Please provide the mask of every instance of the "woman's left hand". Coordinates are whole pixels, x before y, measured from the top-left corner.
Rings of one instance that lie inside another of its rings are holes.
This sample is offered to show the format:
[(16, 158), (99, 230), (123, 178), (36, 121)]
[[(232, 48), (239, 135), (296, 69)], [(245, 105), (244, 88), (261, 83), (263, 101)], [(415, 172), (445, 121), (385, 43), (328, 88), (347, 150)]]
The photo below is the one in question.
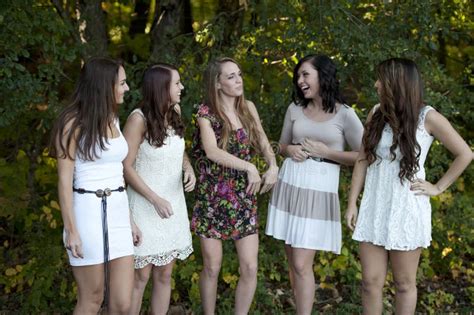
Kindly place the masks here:
[(276, 166), (272, 166), (274, 167), (271, 167), (266, 171), (262, 177), (262, 184), (263, 184), (259, 192), (261, 194), (267, 192), (273, 187), (277, 180), (278, 176), (278, 167)]
[(193, 169), (190, 167), (188, 167), (184, 169), (184, 176), (183, 181), (185, 185), (184, 190), (187, 192), (194, 190), (196, 179)]
[(305, 139), (302, 143), (301, 142), (302, 147), (305, 152), (309, 153), (310, 156), (315, 157), (327, 158), (328, 157), (329, 149), (326, 144), (322, 142), (313, 140), (306, 138)]
[(141, 245), (142, 241), (142, 233), (141, 231), (136, 224), (135, 224), (132, 219), (131, 225), (132, 233), (132, 237), (134, 246), (138, 246)]
[(435, 185), (425, 180), (421, 179), (417, 179), (411, 184), (410, 189), (411, 190), (415, 192), (415, 195), (420, 195), (435, 196), (440, 194), (441, 192), (439, 188)]

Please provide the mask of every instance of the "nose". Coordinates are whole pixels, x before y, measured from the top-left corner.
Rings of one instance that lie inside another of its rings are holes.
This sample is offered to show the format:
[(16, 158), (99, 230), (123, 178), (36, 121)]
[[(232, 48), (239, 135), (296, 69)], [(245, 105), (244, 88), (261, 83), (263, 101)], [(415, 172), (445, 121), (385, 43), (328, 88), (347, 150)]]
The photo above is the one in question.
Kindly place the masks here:
[(302, 76), (298, 76), (297, 80), (297, 84), (300, 85), (304, 82), (302, 81), (304, 81)]
[(128, 84), (125, 84), (125, 89), (124, 90), (125, 92), (129, 91), (129, 88)]
[(180, 85), (180, 90), (184, 90), (184, 86), (181, 82)]

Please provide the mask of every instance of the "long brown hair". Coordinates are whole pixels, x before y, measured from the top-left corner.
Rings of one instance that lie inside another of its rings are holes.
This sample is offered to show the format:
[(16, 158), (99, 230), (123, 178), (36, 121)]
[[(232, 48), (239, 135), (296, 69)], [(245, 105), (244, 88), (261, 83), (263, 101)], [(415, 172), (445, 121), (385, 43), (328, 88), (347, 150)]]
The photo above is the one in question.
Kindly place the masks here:
[(146, 122), (146, 132), (145, 139), (152, 145), (158, 147), (162, 146), (167, 135), (167, 127), (170, 126), (174, 129), (175, 133), (181, 137), (184, 135), (184, 126), (179, 113), (175, 111), (171, 103), (170, 89), (172, 77), (172, 71), (178, 71), (175, 67), (171, 65), (163, 63), (159, 63), (150, 67), (145, 71), (142, 84), (142, 94), (143, 98), (138, 106), (143, 112)]
[(416, 139), (416, 133), (420, 111), (423, 105), (423, 83), (418, 69), (415, 63), (411, 60), (399, 58), (393, 58), (384, 61), (379, 64), (377, 68), (377, 77), (380, 83), (380, 89), (379, 93), (380, 103), (378, 110), (375, 110), (371, 119), (366, 125), (363, 140), (364, 149), (369, 164), (373, 163), (377, 160), (376, 151), (376, 147), (380, 140), (384, 126), (388, 124), (391, 128), (393, 132), (393, 140), (389, 150), (393, 161), (396, 157), (395, 151), (398, 147), (401, 153), (400, 168), (399, 176), (401, 183), (403, 179), (414, 180), (415, 173), (420, 169), (418, 164), (420, 153), (420, 147)]
[[(229, 136), (232, 130), (232, 126), (227, 116), (223, 113), (222, 108), (218, 103), (218, 91), (217, 84), (222, 71), (222, 64), (229, 62), (233, 63), (241, 69), (239, 64), (231, 58), (227, 57), (224, 57), (210, 62), (204, 74), (204, 80), (206, 92), (206, 98), (205, 103), (210, 109), (222, 122), (222, 133), (218, 144), (220, 148), (226, 150), (229, 139)], [(254, 149), (259, 149), (257, 136), (258, 134), (257, 125), (254, 118), (249, 109), (243, 93), (235, 100), (236, 112), (240, 121), (247, 133), (250, 143)]]
[[(53, 157), (74, 159), (76, 157), (71, 156), (69, 151), (72, 141), (75, 140), (77, 147), (77, 156), (84, 160), (93, 160), (97, 158), (99, 153), (96, 151), (104, 151), (108, 143), (107, 134), (107, 129), (111, 128), (111, 124), (117, 117), (118, 105), (115, 98), (115, 86), (117, 82), (119, 69), (124, 66), (121, 61), (101, 57), (97, 57), (87, 60), (81, 70), (77, 84), (70, 103), (60, 114), (53, 128), (50, 146), (50, 153)], [(65, 137), (65, 141), (61, 140)]]

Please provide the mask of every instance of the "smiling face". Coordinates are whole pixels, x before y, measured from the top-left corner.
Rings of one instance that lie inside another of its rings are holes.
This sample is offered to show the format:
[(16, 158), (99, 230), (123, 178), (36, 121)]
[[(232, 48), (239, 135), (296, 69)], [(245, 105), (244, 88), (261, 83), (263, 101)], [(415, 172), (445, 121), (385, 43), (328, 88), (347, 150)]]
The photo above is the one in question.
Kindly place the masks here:
[(180, 98), (182, 90), (184, 90), (184, 86), (182, 84), (180, 80), (180, 76), (177, 70), (172, 70), (171, 73), (170, 92), (169, 90), (171, 103), (170, 105), (178, 104), (180, 102), (181, 98)]
[(243, 93), (243, 84), (242, 73), (239, 67), (235, 63), (231, 62), (226, 62), (221, 65), (219, 78), (218, 79), (217, 86), (218, 92), (231, 97), (240, 97)]
[(117, 76), (117, 81), (116, 81), (114, 90), (115, 94), (115, 99), (117, 104), (121, 104), (123, 103), (124, 97), (125, 92), (129, 91), (129, 88), (126, 82), (126, 76), (124, 68), (120, 66)]
[(320, 90), (318, 72), (313, 66), (310, 61), (307, 61), (302, 64), (298, 70), (297, 75), (297, 84), (299, 88), (303, 94), (305, 99), (313, 99), (319, 96), (319, 88)]

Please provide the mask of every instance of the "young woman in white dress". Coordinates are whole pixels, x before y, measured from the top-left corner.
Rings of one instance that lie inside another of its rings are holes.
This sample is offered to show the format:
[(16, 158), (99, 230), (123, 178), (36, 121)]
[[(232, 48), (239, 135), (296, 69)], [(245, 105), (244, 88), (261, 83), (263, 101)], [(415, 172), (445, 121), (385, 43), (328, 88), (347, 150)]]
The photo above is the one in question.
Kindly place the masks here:
[[(341, 249), (341, 219), (338, 194), (340, 165), (351, 165), (355, 162), (362, 139), (363, 127), (354, 110), (345, 104), (339, 91), (339, 84), (336, 77), (337, 69), (333, 61), (325, 55), (308, 55), (301, 59), (295, 67), (293, 76), (294, 94), (294, 102), (289, 106), (285, 116), (280, 142), (281, 153), (286, 157), (280, 172), (269, 203), (266, 230), (266, 234), (285, 242), (285, 250), (289, 266), (290, 279), (295, 297), (297, 314), (311, 314), (314, 301), (315, 283), (313, 267), (316, 251), (329, 251), (339, 254)], [(351, 150), (345, 150), (346, 144), (350, 146)]]
[[(139, 233), (130, 221), (127, 194), (125, 194), (122, 162), (127, 153), (127, 144), (120, 131), (117, 115), (118, 107), (123, 101), (124, 93), (129, 90), (124, 69), (121, 63), (107, 58), (92, 58), (83, 65), (71, 103), (62, 111), (52, 132), (52, 155), (57, 156), (59, 180), (58, 184), (59, 198), (64, 226), (64, 242), (78, 289), (78, 298), (73, 314), (97, 314), (101, 306), (107, 307), (109, 314), (128, 314), (133, 286), (133, 241), (139, 245)], [(131, 225), (134, 231), (133, 240)]]
[(192, 191), (196, 181), (192, 167), (185, 153), (184, 126), (181, 120), (179, 104), (183, 88), (177, 68), (167, 64), (157, 64), (146, 70), (142, 84), (142, 100), (137, 108), (130, 115), (124, 128), (124, 134), (129, 146), (129, 153), (124, 161), (125, 177), (128, 184), (128, 191), (130, 206), (134, 221), (142, 232), (142, 244), (135, 248), (135, 282), (132, 303), (131, 314), (139, 314), (144, 290), (152, 273), (153, 285), (151, 307), (152, 314), (166, 314), (170, 304), (172, 270), (176, 259), (185, 260), (193, 250), (187, 210), (183, 188), (183, 170), (184, 172), (185, 191)]
[[(368, 118), (363, 139), (363, 145), (354, 168), (346, 218), (349, 228), (354, 229), (353, 239), (360, 241), (360, 256), (362, 267), (362, 299), (364, 314), (381, 314), (383, 310), (382, 293), (389, 261), (392, 269), (396, 290), (396, 314), (414, 314), (417, 300), (416, 275), (421, 249), (429, 246), (431, 239), (431, 209), (429, 198), (445, 191), (459, 176), (472, 160), (472, 152), (467, 144), (441, 114), (423, 102), (423, 86), (421, 76), (415, 63), (406, 59), (394, 58), (381, 62), (377, 69), (377, 79), (375, 86), (381, 103), (375, 106)], [(433, 139), (438, 139), (456, 158), (445, 173), (435, 185), (425, 180), (424, 163)], [(356, 202), (365, 182), (364, 192), (358, 214)]]

